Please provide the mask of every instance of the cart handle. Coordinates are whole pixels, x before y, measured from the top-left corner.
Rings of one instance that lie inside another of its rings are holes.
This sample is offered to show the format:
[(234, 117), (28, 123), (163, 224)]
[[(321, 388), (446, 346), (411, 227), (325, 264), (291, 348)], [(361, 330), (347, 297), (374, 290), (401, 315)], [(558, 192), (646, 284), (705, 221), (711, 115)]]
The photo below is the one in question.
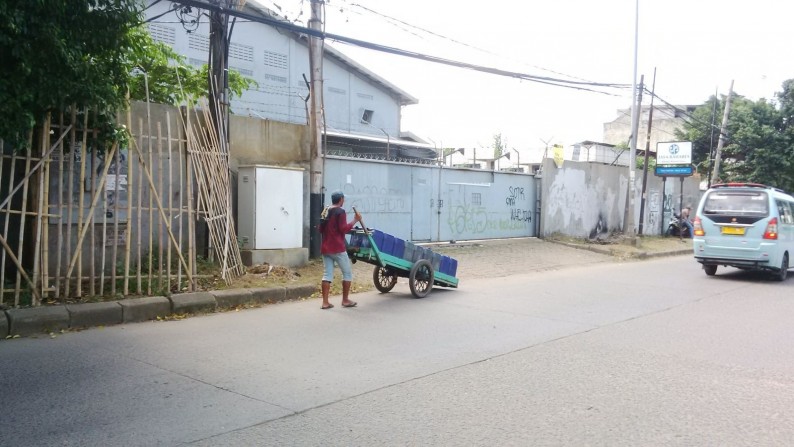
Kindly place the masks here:
[(351, 207), (354, 212), (359, 218), (359, 222), (363, 228), (365, 232), (369, 233), (369, 232), (366, 226), (363, 221), (363, 218), (360, 213), (356, 210), (355, 206), (354, 206), (352, 207)]

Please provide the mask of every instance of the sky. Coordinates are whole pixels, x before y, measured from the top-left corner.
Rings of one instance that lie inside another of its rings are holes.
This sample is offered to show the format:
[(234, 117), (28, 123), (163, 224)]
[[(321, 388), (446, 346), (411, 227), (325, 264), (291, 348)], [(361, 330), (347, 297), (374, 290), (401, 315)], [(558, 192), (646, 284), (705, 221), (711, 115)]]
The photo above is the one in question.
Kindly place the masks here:
[[(751, 2), (727, 2), (723, 0), (639, 0), (638, 10), (636, 0), (493, 0), (486, 2), (451, 0), (326, 0), (326, 32), (448, 59), (528, 74), (571, 80), (623, 84), (628, 88), (598, 88), (610, 94), (593, 93), (471, 71), (359, 48), (339, 42), (326, 42), (418, 99), (420, 103), (403, 108), (402, 130), (412, 132), (438, 147), (491, 148), (494, 134), (501, 134), (508, 148), (517, 150), (524, 159), (535, 158), (549, 144), (570, 145), (583, 140), (603, 141), (603, 124), (618, 118), (618, 110), (630, 108), (635, 56), (635, 29), (637, 25), (637, 83), (643, 74), (650, 90), (656, 68), (655, 94), (672, 104), (700, 105), (715, 93), (726, 95), (732, 80), (735, 92), (753, 100), (774, 98), (784, 80), (794, 78), (794, 62), (789, 22), (794, 15), (794, 2), (787, 0), (755, 0)], [(253, 0), (305, 25), (309, 12), (309, 0)]]

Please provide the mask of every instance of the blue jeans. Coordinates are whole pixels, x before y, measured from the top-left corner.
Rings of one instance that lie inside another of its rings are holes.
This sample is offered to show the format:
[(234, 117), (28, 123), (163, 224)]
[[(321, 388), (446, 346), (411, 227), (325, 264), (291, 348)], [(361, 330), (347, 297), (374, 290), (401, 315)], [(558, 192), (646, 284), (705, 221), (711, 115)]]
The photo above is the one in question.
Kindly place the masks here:
[(693, 231), (693, 226), (691, 222), (687, 219), (682, 222), (685, 227), (688, 228), (688, 237), (692, 238), (694, 236)]
[(342, 273), (343, 281), (352, 281), (352, 265), (346, 252), (340, 252), (342, 253), (330, 254), (323, 254), (324, 273), (321, 281), (331, 282), (333, 280), (334, 272), (334, 264), (336, 263), (339, 267)]

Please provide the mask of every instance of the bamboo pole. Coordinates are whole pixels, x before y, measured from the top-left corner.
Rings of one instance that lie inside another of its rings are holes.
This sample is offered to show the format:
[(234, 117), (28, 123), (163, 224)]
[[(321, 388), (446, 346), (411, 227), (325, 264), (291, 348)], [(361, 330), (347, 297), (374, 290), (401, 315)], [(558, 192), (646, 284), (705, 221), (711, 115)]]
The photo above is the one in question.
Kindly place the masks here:
[[(154, 182), (152, 178), (150, 170), (147, 167), (143, 159), (143, 155), (136, 144), (135, 149), (138, 156), (141, 167), (147, 178), (149, 186), (152, 192), (152, 195), (157, 204), (160, 216), (162, 220), (165, 224), (172, 243), (176, 246), (176, 241), (171, 228), (170, 222), (167, 221), (167, 218), (163, 209), (161, 200), (154, 186)], [(178, 253), (181, 262), (187, 266), (186, 262), (182, 254)], [(192, 274), (188, 276), (192, 282)]]
[[(129, 156), (129, 148), (128, 151), (127, 174), (127, 208), (125, 236), (124, 271), (124, 277), (123, 292), (124, 296), (129, 296), (129, 291), (130, 268), (131, 254), (132, 228), (132, 195), (134, 183), (134, 178), (133, 161)], [(130, 138), (134, 138), (132, 134), (131, 108), (129, 102), (129, 92), (128, 97), (126, 115), (126, 126), (130, 133)]]
[[(78, 243), (82, 243), (82, 241), (92, 220), (94, 211), (97, 204), (100, 193), (104, 192), (104, 187), (110, 164), (105, 162), (103, 169), (103, 172), (99, 180), (99, 186), (93, 197), (90, 209), (90, 213), (87, 219), (86, 226), (81, 231), (78, 239)], [(76, 262), (77, 254), (71, 259), (66, 276), (66, 278), (70, 276)], [(113, 157), (117, 149), (117, 143), (114, 143), (111, 149), (110, 158)]]
[[(25, 183), (44, 163), (54, 150), (67, 134), (72, 126), (70, 124), (67, 129), (51, 147), (45, 155), (29, 170), (27, 172), (21, 181), (10, 191), (8, 195), (0, 204), (0, 209), (6, 206), (10, 202), (11, 198)], [(16, 160), (16, 153), (15, 151), (11, 159)], [(13, 185), (13, 176), (10, 181), (10, 185)]]
[[(104, 212), (102, 212), (101, 250), (100, 261), (100, 271), (99, 292), (100, 296), (104, 296), (105, 292), (105, 277), (107, 250), (107, 189), (106, 180), (107, 174), (104, 174), (100, 179), (100, 184), (96, 192), (96, 196), (102, 195)], [(103, 168), (105, 173), (107, 173), (111, 164), (108, 153), (106, 152), (103, 158)], [(110, 154), (110, 158), (114, 157), (115, 151), (114, 149), (113, 154)]]
[[(153, 195), (155, 194), (153, 182), (149, 182), (149, 217), (148, 221), (149, 235), (148, 260), (148, 271), (147, 294), (152, 296), (153, 260), (153, 242), (154, 220), (153, 212), (151, 209), (153, 206)], [(149, 170), (151, 170), (152, 164), (152, 156), (153, 152), (152, 143), (152, 133), (151, 116), (147, 111), (147, 141), (148, 163)], [(151, 175), (151, 171), (147, 171), (147, 175)]]
[[(178, 135), (180, 139), (178, 146), (178, 158), (179, 180), (179, 187), (180, 191), (187, 191), (187, 187), (183, 183), (183, 169), (185, 169), (185, 175), (187, 169), (184, 163), (182, 153), (187, 151), (187, 141), (185, 136), (184, 145), (181, 136), (181, 132), (178, 127)], [(179, 214), (179, 220), (180, 224), (179, 231), (179, 242), (178, 251), (182, 252), (183, 234), (183, 228), (186, 222), (183, 213), (185, 206), (184, 201), (187, 194), (180, 194), (180, 199), (179, 203), (180, 207)], [(177, 277), (177, 290), (182, 291), (182, 268), (181, 264), (178, 264)], [(179, 115), (181, 119), (186, 112), (186, 108), (181, 106)]]
[[(38, 291), (39, 284), (45, 285), (47, 281), (42, 281), (40, 274), (41, 274), (40, 261), (43, 256), (42, 247), (42, 226), (44, 199), (44, 182), (46, 171), (45, 167), (40, 174), (38, 179), (36, 207), (37, 211), (35, 221), (35, 241), (33, 255), (34, 255), (32, 276), (35, 287)], [(44, 153), (47, 146), (47, 141), (49, 134), (49, 123), (51, 115), (47, 113), (42, 126), (39, 147), (41, 152)], [(39, 305), (39, 302), (34, 302), (33, 305)]]
[[(57, 231), (57, 240), (55, 282), (55, 286), (56, 290), (55, 295), (56, 300), (61, 298), (61, 262), (64, 251), (63, 247), (64, 239), (64, 231), (63, 227), (65, 218), (63, 218), (64, 206), (64, 158), (65, 156), (62, 139), (58, 145), (59, 150), (58, 163), (58, 182), (57, 186), (58, 192), (58, 204), (57, 213), (61, 216), (58, 220)], [(59, 115), (59, 127), (63, 127), (64, 120), (63, 111)]]
[[(76, 133), (75, 129), (76, 119), (76, 106), (72, 103), (70, 122), (72, 126), (70, 130), (70, 137), (68, 169), (67, 201), (66, 244), (66, 260), (72, 255), (72, 245), (71, 236), (74, 223), (73, 214), (74, 190), (74, 158), (76, 142)], [(70, 285), (72, 277), (68, 276), (64, 279), (65, 287), (65, 291), (64, 298), (68, 298), (71, 291)]]
[[(5, 237), (0, 237), (0, 243), (3, 247), (11, 260), (17, 268), (18, 273), (24, 278), (31, 288), (31, 292), (33, 295), (35, 302), (41, 302), (41, 297), (34, 283), (24, 270), (21, 263), (21, 260), (16, 257), (12, 249), (8, 244)], [(14, 288), (15, 294), (15, 302), (14, 306), (19, 306), (18, 300), (19, 284)]]
[[(173, 223), (173, 216), (172, 212), (173, 202), (173, 192), (172, 188), (173, 180), (172, 149), (172, 134), (170, 116), (170, 112), (166, 112), (166, 130), (168, 141), (167, 148), (168, 196), (168, 221)], [(171, 255), (172, 247), (170, 243), (167, 247), (166, 262), (167, 288), (167, 292), (171, 292)], [(179, 243), (181, 246), (181, 224), (180, 222)]]
[[(42, 241), (43, 252), (42, 255), (42, 284), (41, 297), (49, 297), (52, 286), (50, 285), (49, 242), (49, 220), (51, 216), (61, 220), (60, 214), (54, 217), (50, 210), (51, 208), (50, 202), (51, 166), (51, 158), (48, 156), (43, 167), (44, 173), (44, 185), (43, 190), (44, 196), (42, 205), (47, 211), (43, 216)], [(51, 141), (50, 132), (45, 133), (46, 145), (42, 147), (42, 155), (44, 152), (44, 148), (49, 147)], [(48, 114), (47, 124), (51, 127), (52, 123), (52, 115)]]
[(196, 287), (196, 283), (191, 278), (196, 272), (194, 271), (196, 258), (195, 240), (196, 236), (195, 227), (195, 218), (193, 206), (193, 196), (192, 185), (193, 181), (192, 170), (192, 164), (190, 146), (190, 134), (188, 130), (190, 127), (190, 115), (189, 110), (185, 113), (186, 121), (185, 127), (186, 131), (186, 178), (187, 194), (188, 216), (188, 260), (191, 264), (186, 267), (185, 273), (189, 282), (189, 291), (195, 291)]
[[(90, 251), (90, 273), (89, 292), (91, 296), (96, 296), (96, 254), (96, 231), (95, 226), (91, 223)], [(97, 149), (95, 146), (91, 151), (91, 175), (90, 192), (92, 198), (96, 192), (97, 186)], [(93, 129), (93, 140), (97, 141), (98, 133), (97, 129)], [(87, 221), (91, 217), (87, 215), (86, 217)], [(94, 111), (94, 115), (97, 116), (97, 111)], [(84, 225), (88, 226), (89, 222)], [(85, 132), (89, 132), (87, 128)], [(93, 212), (89, 210), (89, 214)]]
[[(4, 305), (5, 295), (5, 266), (6, 254), (4, 250), (0, 252), (0, 305)], [(0, 138), (0, 184), (2, 186), (3, 174), (4, 170), (3, 167), (5, 158), (6, 158), (4, 153), (5, 149), (4, 139)], [(4, 226), (6, 230), (4, 233), (7, 237), (8, 222), (11, 216), (9, 212), (0, 208), (0, 213), (5, 214)], [(9, 182), (9, 190), (10, 188), (11, 182)], [(3, 188), (0, 186), (0, 190)]]
[[(84, 210), (84, 189), (86, 173), (85, 171), (87, 152), (87, 144), (88, 140), (87, 136), (88, 120), (88, 109), (84, 110), (82, 135), (80, 157), (80, 168), (78, 188), (78, 229), (82, 230), (85, 215)], [(78, 258), (77, 273), (77, 296), (83, 297), (83, 277), (82, 260), (84, 244), (80, 244), (77, 248), (80, 254)]]
[[(15, 306), (19, 306), (19, 296), (20, 292), (22, 275), (27, 276), (27, 274), (22, 267), (23, 266), (24, 244), (24, 239), (26, 232), (25, 223), (26, 219), (27, 203), (30, 176), (26, 176), (24, 182), (22, 197), (22, 213), (20, 218), (19, 235), (19, 241), (18, 246), (19, 254), (18, 258), (20, 267), (17, 273), (15, 285)], [(28, 135), (28, 148), (25, 163), (25, 172), (30, 172), (33, 133), (31, 129)], [(28, 279), (35, 297), (38, 300), (38, 292), (35, 284)]]
[(115, 297), (117, 289), (117, 268), (119, 236), (119, 219), (118, 215), (119, 205), (120, 178), (121, 166), (120, 159), (121, 147), (115, 152), (114, 163), (115, 167), (114, 170), (115, 175), (114, 180), (113, 224), (113, 229), (112, 246), (111, 250), (112, 254), (111, 271), (111, 294)]
[[(136, 292), (141, 295), (142, 291), (142, 267), (141, 263), (142, 259), (141, 253), (142, 239), (142, 233), (141, 229), (142, 221), (142, 199), (143, 171), (139, 162), (138, 166), (140, 173), (138, 184), (137, 195), (136, 201), (138, 210), (136, 214), (137, 219), (136, 234), (136, 254), (137, 258), (136, 279)], [(143, 141), (143, 119), (139, 117), (138, 126), (139, 131), (138, 136), (140, 141), (139, 148)]]
[[(162, 152), (162, 124), (159, 120), (157, 123), (157, 157), (158, 161), (157, 165), (158, 171), (157, 176), (158, 174), (157, 190), (160, 195), (163, 191), (163, 180), (164, 174)], [(158, 289), (162, 289), (163, 285), (163, 264), (164, 260), (163, 255), (163, 235), (162, 226), (158, 224), (157, 229), (158, 255), (157, 262)]]

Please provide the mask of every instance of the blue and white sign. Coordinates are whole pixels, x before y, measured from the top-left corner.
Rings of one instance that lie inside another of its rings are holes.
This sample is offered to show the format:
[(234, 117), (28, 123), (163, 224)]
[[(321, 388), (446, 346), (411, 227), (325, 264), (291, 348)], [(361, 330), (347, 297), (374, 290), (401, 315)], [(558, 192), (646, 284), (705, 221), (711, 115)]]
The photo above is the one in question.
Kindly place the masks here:
[(656, 156), (657, 160), (657, 165), (688, 165), (692, 163), (692, 142), (659, 142), (657, 145), (657, 152)]
[(655, 175), (658, 176), (668, 177), (669, 176), (675, 176), (679, 177), (690, 176), (693, 174), (693, 165), (681, 166), (658, 166), (658, 164), (655, 168)]

